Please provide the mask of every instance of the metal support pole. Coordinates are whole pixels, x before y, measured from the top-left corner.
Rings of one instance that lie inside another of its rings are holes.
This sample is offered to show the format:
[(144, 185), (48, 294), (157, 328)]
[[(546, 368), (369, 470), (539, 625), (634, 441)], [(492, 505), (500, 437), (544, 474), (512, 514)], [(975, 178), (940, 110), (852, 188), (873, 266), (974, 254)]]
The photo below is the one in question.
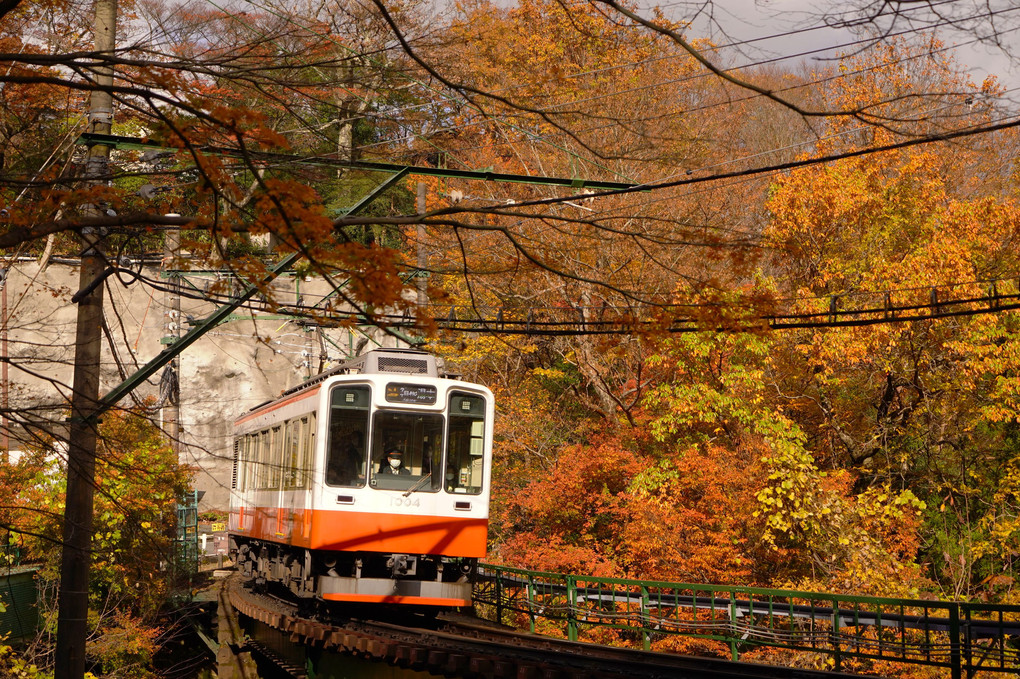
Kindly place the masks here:
[(832, 621), (833, 637), (833, 644), (834, 666), (835, 671), (841, 671), (842, 667), (841, 634), (841, 621), (839, 609), (839, 601), (834, 599), (832, 603), (833, 613)]
[[(425, 247), (426, 229), (424, 224), (419, 223), (417, 227), (417, 275), (416, 279), (417, 297), (417, 302), (419, 317), (423, 317), (428, 303), (427, 288), (427, 281), (423, 274), (428, 264), (428, 254)], [(416, 205), (418, 214), (424, 214), (426, 210), (426, 184), (422, 182), (417, 182), (417, 201)]]
[[(161, 341), (166, 346), (173, 346), (180, 338), (182, 322), (180, 303), (180, 277), (173, 264), (179, 256), (181, 234), (179, 229), (171, 229), (165, 232), (164, 259), (168, 279), (165, 295), (166, 316), (164, 326), (164, 335)], [(163, 427), (176, 457), (180, 459), (181, 448), (180, 405), (180, 356), (173, 356), (165, 367), (161, 390)]]
[(494, 569), (496, 609), (496, 622), (499, 624), (503, 624), (503, 608), (502, 601), (503, 597), (502, 586), (502, 579), (501, 574), (498, 569)]

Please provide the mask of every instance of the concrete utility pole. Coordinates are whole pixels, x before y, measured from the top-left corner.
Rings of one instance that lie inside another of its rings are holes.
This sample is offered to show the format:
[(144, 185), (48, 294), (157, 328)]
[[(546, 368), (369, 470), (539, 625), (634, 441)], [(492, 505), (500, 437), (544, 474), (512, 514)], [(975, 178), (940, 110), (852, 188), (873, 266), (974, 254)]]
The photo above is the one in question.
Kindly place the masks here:
[[(89, 579), (93, 525), (93, 510), (100, 378), (101, 324), (103, 309), (103, 285), (99, 285), (79, 301), (76, 332), (75, 361), (68, 442), (67, 486), (65, 506), (54, 679), (82, 679), (85, 673)], [(113, 83), (113, 67), (101, 66), (96, 71), (97, 89), (92, 92), (90, 104), (90, 132), (102, 134), (111, 134), (113, 103), (109, 89)], [(97, 0), (95, 6), (94, 40), (96, 53), (111, 55), (115, 47), (117, 0)], [(80, 289), (87, 288), (104, 270), (107, 265), (100, 246), (103, 234), (90, 229), (82, 231), (83, 251), (81, 256)], [(109, 146), (97, 145), (89, 148), (86, 170), (88, 181), (96, 185), (103, 184), (108, 176)], [(90, 210), (93, 216), (100, 214), (100, 208), (94, 205)]]

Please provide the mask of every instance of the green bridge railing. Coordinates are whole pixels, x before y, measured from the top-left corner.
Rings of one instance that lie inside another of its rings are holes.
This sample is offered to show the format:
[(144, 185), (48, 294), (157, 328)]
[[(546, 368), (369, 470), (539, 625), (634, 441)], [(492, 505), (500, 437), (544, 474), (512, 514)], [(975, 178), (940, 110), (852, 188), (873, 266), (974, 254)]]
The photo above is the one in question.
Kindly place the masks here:
[(716, 585), (641, 581), (530, 571), (481, 563), (473, 594), (479, 614), (502, 623), (521, 625), (526, 622), (534, 632), (538, 618), (562, 622), (567, 639), (578, 640), (588, 630), (599, 626), (631, 631), (649, 649), (653, 640), (669, 635), (683, 635), (727, 643), (733, 660), (739, 660), (742, 652), (765, 646), (823, 654), (831, 658), (835, 670), (847, 669), (848, 658), (946, 668), (953, 679), (985, 673), (1020, 673), (1020, 606), (981, 604), (856, 596)]

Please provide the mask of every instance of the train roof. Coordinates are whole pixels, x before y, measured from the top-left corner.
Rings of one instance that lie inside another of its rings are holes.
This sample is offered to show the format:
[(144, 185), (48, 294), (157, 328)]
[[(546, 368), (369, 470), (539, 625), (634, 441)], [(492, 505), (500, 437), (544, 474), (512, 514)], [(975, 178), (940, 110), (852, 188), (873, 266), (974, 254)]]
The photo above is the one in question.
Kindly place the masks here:
[(460, 375), (447, 373), (443, 361), (429, 353), (416, 349), (394, 348), (383, 348), (372, 350), (341, 364), (281, 393), (278, 397), (252, 407), (248, 412), (253, 412), (269, 404), (322, 382), (335, 375), (354, 374), (398, 374), (441, 378), (458, 379)]

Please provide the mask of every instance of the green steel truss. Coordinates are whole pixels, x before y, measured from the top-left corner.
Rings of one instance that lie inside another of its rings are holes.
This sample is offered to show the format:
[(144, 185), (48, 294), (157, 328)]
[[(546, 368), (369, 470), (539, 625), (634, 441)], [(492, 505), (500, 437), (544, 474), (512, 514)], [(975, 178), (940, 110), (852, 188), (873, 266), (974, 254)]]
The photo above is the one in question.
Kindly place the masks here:
[[(543, 186), (554, 186), (603, 191), (618, 191), (636, 189), (638, 184), (577, 178), (550, 177), (494, 172), (487, 170), (462, 170), (416, 166), (357, 160), (348, 161), (326, 156), (299, 156), (288, 154), (210, 146), (200, 146), (195, 149), (200, 152), (230, 157), (248, 157), (259, 162), (270, 162), (278, 164), (313, 165), (389, 173), (471, 180), (517, 183)], [(112, 148), (138, 150), (173, 149), (162, 144), (140, 138), (90, 133), (82, 133), (76, 143), (86, 145), (104, 145)]]

